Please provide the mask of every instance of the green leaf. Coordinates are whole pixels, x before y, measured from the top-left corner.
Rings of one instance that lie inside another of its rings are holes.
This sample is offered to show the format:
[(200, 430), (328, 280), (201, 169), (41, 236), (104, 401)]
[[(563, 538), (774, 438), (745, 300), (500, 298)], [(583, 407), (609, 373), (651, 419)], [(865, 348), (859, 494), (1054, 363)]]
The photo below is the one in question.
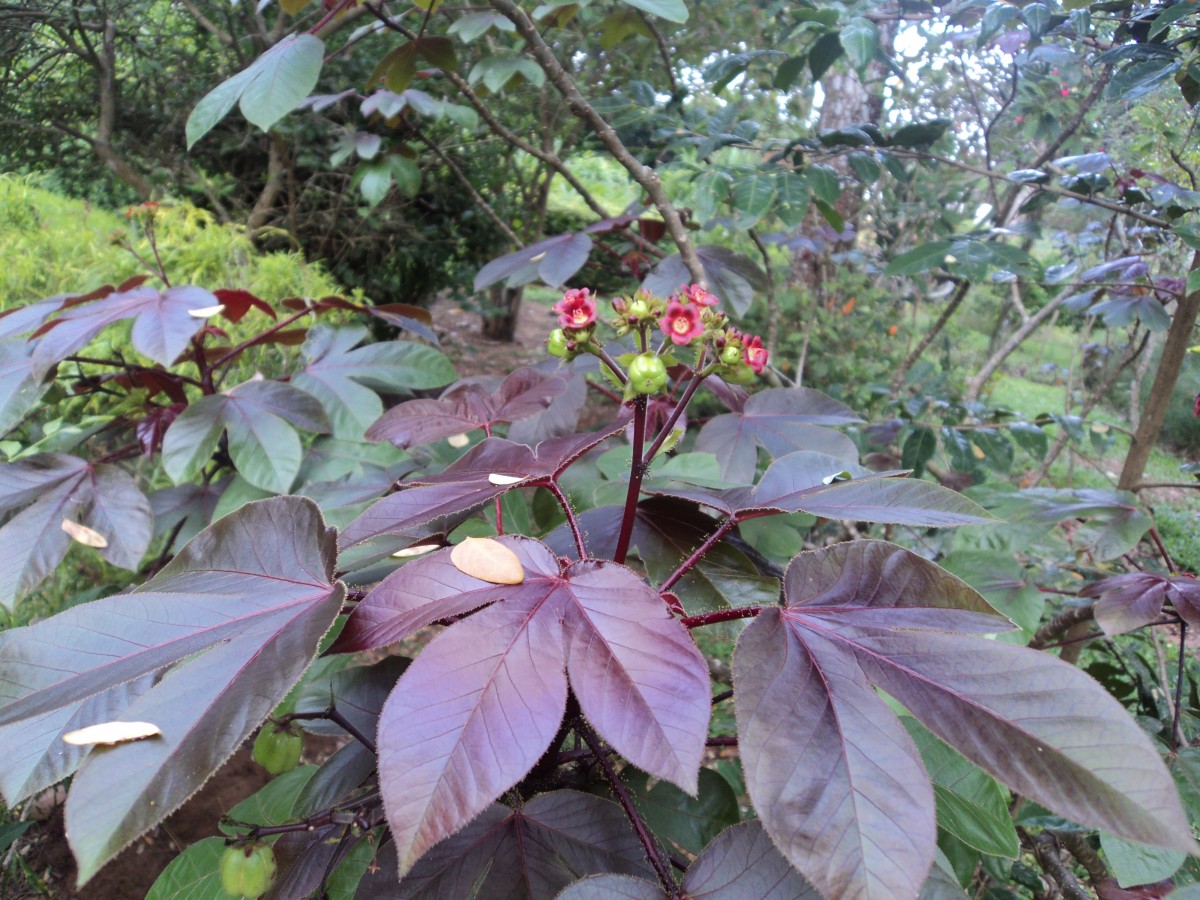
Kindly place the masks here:
[(1194, 269), (1188, 273), (1185, 292), (1190, 295), (1200, 290), (1200, 269)]
[[(276, 826), (297, 819), (298, 802), (304, 790), (320, 768), (315, 765), (303, 765), (275, 777), (263, 787), (233, 807), (227, 814), (231, 821), (240, 825)], [(222, 823), (222, 830), (231, 835), (244, 833), (242, 829)]]
[(229, 896), (221, 886), (220, 861), (225, 849), (224, 839), (217, 837), (209, 837), (192, 844), (170, 862), (156, 880), (146, 896), (146, 900), (229, 900)]
[(372, 343), (353, 349), (369, 337), (367, 329), (361, 326), (337, 327), (319, 325), (311, 330), (301, 352), (307, 361), (303, 371), (293, 376), (292, 384), (316, 398), (327, 413), (335, 436), (349, 440), (361, 440), (365, 430), (383, 415), (383, 406), (377, 392), (408, 394), (416, 390), (440, 387), (454, 381), (456, 374), (448, 358), (435, 348), (410, 342), (396, 341)]
[(1175, 850), (1153, 847), (1125, 840), (1102, 831), (1100, 835), (1100, 843), (1108, 862), (1109, 867), (1119, 886), (1125, 888), (1157, 882), (1170, 878), (1188, 858), (1185, 853)]
[(842, 55), (844, 51), (839, 32), (831, 32), (820, 37), (813, 45), (808, 54), (808, 62), (813, 81), (819, 81), (824, 74)]
[(857, 69), (862, 70), (872, 61), (879, 46), (879, 30), (873, 21), (863, 17), (853, 17), (844, 25), (840, 33), (840, 42), (852, 64)]
[(773, 81), (773, 87), (778, 90), (786, 91), (791, 89), (801, 75), (808, 60), (807, 55), (791, 56), (778, 66)]
[(857, 178), (865, 184), (872, 184), (878, 180), (882, 173), (882, 168), (871, 153), (856, 151), (849, 154), (847, 160), (851, 169)]
[(786, 227), (797, 227), (803, 220), (809, 207), (810, 195), (807, 180), (800, 174), (791, 170), (775, 173), (776, 214)]
[(901, 468), (912, 469), (918, 478), (924, 470), (925, 466), (932, 457), (937, 448), (937, 438), (935, 432), (929, 426), (913, 426), (911, 431), (904, 441), (901, 448)]
[(951, 242), (946, 240), (940, 240), (921, 245), (894, 258), (888, 265), (885, 271), (886, 275), (912, 275), (925, 272), (933, 268), (942, 266), (950, 250)]
[(740, 820), (737, 798), (726, 779), (712, 769), (700, 769), (698, 797), (691, 797), (669, 782), (659, 781), (651, 786), (649, 777), (639, 769), (628, 768), (622, 777), (633, 794), (639, 811), (653, 832), (660, 840), (693, 856), (697, 854), (722, 831)]
[(512, 33), (515, 29), (515, 25), (501, 14), (494, 12), (475, 12), (469, 13), (454, 21), (447, 30), (447, 34), (459, 36), (465, 43), (470, 43), (480, 37), (493, 27), (500, 31)]
[(248, 84), (254, 76), (253, 65), (218, 85), (206, 94), (193, 109), (187, 120), (185, 131), (188, 150), (226, 116), (237, 102)]
[(204, 397), (190, 405), (169, 427), (163, 443), (163, 465), (168, 475), (178, 484), (195, 476), (215, 452), (222, 430), (228, 433), (230, 454), (240, 474), (254, 486), (276, 493), (287, 493), (303, 461), (301, 442), (292, 425), (314, 432), (329, 431), (329, 423), (324, 411), (316, 399), (298, 388), (281, 382), (250, 380), (222, 393)]
[(745, 228), (750, 228), (768, 211), (775, 197), (775, 188), (774, 179), (769, 176), (761, 174), (752, 174), (736, 181), (732, 186), (731, 198), (737, 224)]
[(628, 4), (648, 13), (672, 22), (683, 23), (687, 21), (689, 14), (686, 4), (681, 0), (623, 0)]
[(307, 97), (316, 85), (324, 61), (324, 43), (309, 33), (285, 38), (260, 57), (247, 71), (254, 73), (241, 93), (239, 107), (248, 121), (266, 131)]
[(814, 196), (825, 203), (831, 205), (836, 203), (840, 196), (841, 190), (840, 180), (836, 172), (827, 166), (816, 164), (805, 167), (804, 174), (808, 185)]
[(1168, 55), (1134, 62), (1124, 67), (1114, 75), (1105, 89), (1105, 98), (1112, 100), (1133, 100), (1143, 97), (1169, 81), (1181, 67), (1181, 61)]

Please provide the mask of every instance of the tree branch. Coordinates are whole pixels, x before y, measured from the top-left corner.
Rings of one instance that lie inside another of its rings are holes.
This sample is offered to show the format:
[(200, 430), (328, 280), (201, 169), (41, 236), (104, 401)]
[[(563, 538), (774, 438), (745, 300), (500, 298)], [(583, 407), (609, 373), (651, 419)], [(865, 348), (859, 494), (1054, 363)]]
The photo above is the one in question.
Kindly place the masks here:
[(528, 44), (529, 50), (550, 81), (564, 98), (572, 112), (590, 126), (601, 142), (646, 193), (662, 217), (692, 280), (699, 284), (707, 285), (704, 270), (679, 212), (665, 192), (658, 174), (638, 161), (631, 153), (611, 126), (583, 97), (571, 76), (561, 64), (525, 12), (512, 0), (491, 0), (491, 6), (511, 21)]

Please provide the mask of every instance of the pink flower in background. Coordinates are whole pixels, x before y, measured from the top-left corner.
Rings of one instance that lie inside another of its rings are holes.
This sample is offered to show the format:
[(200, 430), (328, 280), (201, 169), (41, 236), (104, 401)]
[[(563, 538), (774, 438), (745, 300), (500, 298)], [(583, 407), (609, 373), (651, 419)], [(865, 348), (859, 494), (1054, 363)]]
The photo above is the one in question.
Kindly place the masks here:
[(687, 345), (695, 338), (703, 334), (703, 326), (700, 321), (698, 307), (690, 305), (685, 306), (673, 298), (668, 304), (666, 315), (659, 320), (660, 329), (677, 345)]
[(567, 290), (560, 301), (554, 305), (553, 310), (559, 314), (558, 321), (562, 328), (582, 329), (592, 324), (596, 319), (596, 303), (591, 297), (589, 288)]
[(762, 345), (761, 338), (757, 336), (753, 336), (746, 340), (744, 351), (744, 361), (753, 369), (756, 374), (761, 374), (768, 360), (768, 352)]
[(719, 302), (719, 298), (709, 292), (698, 284), (692, 284), (681, 288), (681, 294), (684, 299), (702, 307), (709, 307), (716, 306)]

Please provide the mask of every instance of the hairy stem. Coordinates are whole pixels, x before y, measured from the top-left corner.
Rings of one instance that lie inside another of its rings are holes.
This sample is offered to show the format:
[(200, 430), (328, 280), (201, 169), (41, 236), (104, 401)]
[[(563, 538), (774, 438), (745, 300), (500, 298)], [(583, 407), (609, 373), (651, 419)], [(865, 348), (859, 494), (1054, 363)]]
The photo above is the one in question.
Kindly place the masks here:
[(669, 862), (664, 856), (636, 808), (633, 799), (608, 760), (607, 754), (598, 737), (590, 727), (580, 719), (575, 726), (577, 731), (592, 750), (595, 758), (619, 803), (622, 807), (634, 828), (645, 850), (648, 859), (655, 871), (665, 892), (670, 896), (674, 896), (676, 892), (676, 884), (671, 874)]
[(572, 532), (575, 543), (581, 559), (585, 559), (589, 557), (583, 533), (580, 528), (578, 520), (568, 498), (556, 481), (551, 480), (546, 486), (556, 498), (564, 512)]
[(722, 622), (755, 617), (762, 611), (763, 607), (759, 606), (752, 606), (725, 610), (686, 617), (680, 620), (682, 624), (689, 628), (693, 628)]
[(706, 376), (700, 376), (694, 373), (692, 377), (679, 400), (671, 412), (655, 440), (643, 455), (643, 462), (647, 467), (651, 463), (667, 439), (698, 388)]
[(657, 587), (660, 592), (671, 589), (708, 551), (736, 526), (737, 522), (736, 517), (731, 517), (723, 523), (686, 559), (681, 563), (673, 573)]

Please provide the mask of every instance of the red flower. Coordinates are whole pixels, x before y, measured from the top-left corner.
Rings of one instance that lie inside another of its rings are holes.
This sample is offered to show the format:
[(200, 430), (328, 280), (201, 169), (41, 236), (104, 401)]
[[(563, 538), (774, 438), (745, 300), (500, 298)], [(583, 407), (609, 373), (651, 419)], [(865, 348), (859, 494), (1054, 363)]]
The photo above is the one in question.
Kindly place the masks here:
[(709, 307), (716, 306), (719, 302), (719, 298), (709, 292), (698, 284), (693, 284), (682, 287), (681, 294), (685, 300), (702, 307)]
[(591, 297), (589, 288), (567, 290), (560, 301), (554, 305), (553, 310), (559, 314), (558, 321), (562, 328), (581, 329), (591, 325), (596, 319), (596, 303)]
[(677, 345), (685, 345), (690, 343), (693, 339), (702, 335), (704, 329), (700, 319), (698, 308), (691, 305), (685, 306), (673, 298), (668, 304), (666, 315), (659, 320), (660, 329)]
[(761, 337), (753, 336), (746, 340), (744, 351), (744, 362), (754, 370), (755, 374), (761, 374), (768, 360), (768, 351), (762, 345)]

